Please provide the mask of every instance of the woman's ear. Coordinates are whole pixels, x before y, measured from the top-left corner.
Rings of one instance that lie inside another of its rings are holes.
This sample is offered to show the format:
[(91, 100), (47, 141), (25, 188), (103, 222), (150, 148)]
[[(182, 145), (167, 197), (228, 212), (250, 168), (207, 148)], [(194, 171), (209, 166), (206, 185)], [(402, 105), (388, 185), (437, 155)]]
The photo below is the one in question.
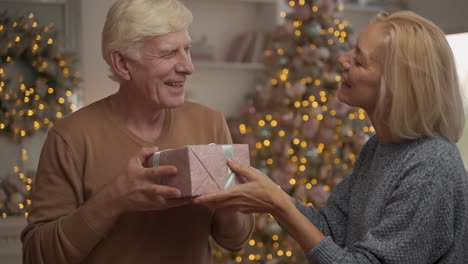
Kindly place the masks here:
[(111, 51), (110, 58), (112, 65), (112, 67), (114, 71), (121, 79), (126, 80), (130, 80), (131, 76), (128, 67), (128, 61), (127, 57), (123, 55), (120, 51), (119, 51), (115, 49)]

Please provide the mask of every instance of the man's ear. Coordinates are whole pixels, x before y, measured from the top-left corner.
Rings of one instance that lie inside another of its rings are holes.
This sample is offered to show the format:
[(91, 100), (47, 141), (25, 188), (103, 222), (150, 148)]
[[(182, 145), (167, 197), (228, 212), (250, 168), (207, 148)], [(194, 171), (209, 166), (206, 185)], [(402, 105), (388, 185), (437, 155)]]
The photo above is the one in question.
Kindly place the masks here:
[(119, 51), (115, 49), (111, 51), (110, 58), (112, 65), (112, 67), (114, 71), (121, 79), (126, 80), (130, 80), (131, 76), (128, 67), (128, 61), (127, 57), (123, 55), (120, 51)]

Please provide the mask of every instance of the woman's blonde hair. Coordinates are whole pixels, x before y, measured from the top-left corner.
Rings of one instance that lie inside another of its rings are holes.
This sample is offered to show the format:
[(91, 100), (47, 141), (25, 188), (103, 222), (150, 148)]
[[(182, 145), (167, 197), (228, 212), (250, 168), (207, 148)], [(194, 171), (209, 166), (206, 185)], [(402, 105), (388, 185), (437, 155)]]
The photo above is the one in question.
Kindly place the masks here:
[(374, 120), (385, 120), (394, 138), (401, 139), (412, 139), (424, 136), (442, 136), (456, 143), (461, 136), (465, 120), (461, 94), (453, 54), (443, 32), (433, 23), (410, 11), (401, 11), (389, 15), (382, 13), (378, 15), (374, 22), (382, 24), (386, 34), (383, 46), (383, 69), (382, 80)]
[(137, 59), (139, 56), (138, 47), (139, 42), (147, 38), (162, 35), (180, 30), (191, 23), (193, 18), (191, 13), (182, 3), (177, 0), (117, 0), (108, 11), (106, 21), (102, 33), (102, 55), (104, 59), (111, 68), (111, 73), (110, 78), (117, 81), (119, 80), (112, 67), (110, 59), (110, 55), (113, 50), (117, 50), (129, 57)]

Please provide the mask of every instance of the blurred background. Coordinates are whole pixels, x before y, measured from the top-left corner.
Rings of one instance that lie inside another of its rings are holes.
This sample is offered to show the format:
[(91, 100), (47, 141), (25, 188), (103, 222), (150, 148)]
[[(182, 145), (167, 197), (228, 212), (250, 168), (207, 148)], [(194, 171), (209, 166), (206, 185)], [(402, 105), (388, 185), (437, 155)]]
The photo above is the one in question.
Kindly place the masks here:
[[(465, 18), (468, 5), (466, 0), (266, 0), (182, 0), (193, 13), (194, 21), (189, 30), (193, 41), (192, 57), (196, 72), (188, 78), (187, 98), (207, 105), (222, 112), (228, 121), (235, 142), (249, 144), (254, 165), (269, 175), (289, 193), (307, 203), (319, 205), (326, 201), (329, 193), (348, 173), (361, 147), (374, 131), (361, 109), (353, 109), (339, 103), (333, 96), (340, 79), (337, 58), (352, 46), (359, 33), (379, 11), (411, 10), (434, 22), (446, 33), (456, 59), (461, 84), (465, 95), (468, 88), (468, 22)], [(28, 199), (40, 153), (48, 128), (65, 115), (117, 91), (117, 84), (107, 77), (109, 71), (101, 55), (101, 33), (107, 11), (115, 0), (0, 0), (0, 263), (21, 263), (21, 246), (18, 234), (24, 226), (28, 205), (32, 202)], [(213, 253), (217, 263), (305, 263), (297, 247), (269, 216), (258, 216), (256, 233), (245, 250), (239, 253), (231, 254), (215, 247)], [(468, 136), (464, 135), (458, 144), (466, 165), (468, 161)]]

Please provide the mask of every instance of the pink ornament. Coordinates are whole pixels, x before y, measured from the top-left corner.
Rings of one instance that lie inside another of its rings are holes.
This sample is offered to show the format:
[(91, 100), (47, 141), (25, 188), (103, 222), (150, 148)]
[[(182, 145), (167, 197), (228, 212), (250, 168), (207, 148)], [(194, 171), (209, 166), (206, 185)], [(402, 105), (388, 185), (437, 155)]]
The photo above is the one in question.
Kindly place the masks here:
[(272, 34), (272, 38), (275, 40), (279, 40), (287, 38), (289, 35), (289, 31), (287, 26), (285, 25), (279, 25), (273, 30)]
[(288, 161), (285, 166), (285, 169), (288, 174), (295, 174), (297, 172), (298, 166), (297, 164), (291, 161)]
[(302, 135), (306, 138), (310, 138), (309, 139), (313, 138), (316, 134), (318, 130), (320, 122), (318, 120), (314, 119), (310, 120), (309, 120), (303, 123), (302, 131)]
[(271, 89), (272, 89), (271, 85), (264, 85), (260, 90), (257, 97), (259, 101), (259, 104), (264, 105), (266, 105), (269, 101), (271, 97)]
[(328, 144), (332, 142), (333, 140), (333, 134), (334, 134), (332, 129), (328, 128), (321, 128), (319, 131), (319, 140), (321, 143)]
[(286, 125), (290, 125), (292, 122), (294, 115), (295, 114), (291, 111), (286, 111), (282, 113), (281, 112), (280, 119), (281, 124)]
[(297, 57), (294, 57), (291, 64), (294, 69), (298, 70), (302, 70), (304, 66), (304, 62), (302, 58), (299, 56), (295, 56)]
[(286, 89), (286, 91), (289, 97), (294, 98), (301, 98), (306, 90), (306, 86), (303, 82), (299, 81), (292, 85), (292, 87)]
[(336, 127), (337, 123), (337, 119), (335, 117), (327, 116), (328, 117), (324, 118), (323, 122), (325, 126), (326, 127), (332, 129), (334, 129)]
[(310, 18), (311, 14), (311, 7), (310, 9), (308, 5), (296, 5), (295, 10), (295, 14), (296, 18), (302, 20), (306, 20)]
[(323, 13), (328, 14), (332, 13), (335, 7), (334, 1), (332, 0), (322, 0), (320, 4), (320, 9)]
[(239, 129), (239, 122), (228, 122), (228, 127), (230, 132), (233, 137), (239, 137), (241, 135)]
[(252, 122), (256, 122), (256, 117), (257, 110), (256, 108), (253, 104), (249, 103), (244, 106), (244, 111), (248, 120), (250, 120)]
[(276, 137), (273, 141), (272, 146), (272, 148), (271, 146), (273, 152), (276, 153), (281, 153), (284, 149), (285, 145), (283, 141), (281, 139), (277, 138)]
[(289, 177), (287, 172), (283, 170), (279, 169), (274, 169), (272, 173), (271, 177), (274, 182), (282, 187), (287, 187), (289, 184), (290, 177)]
[(246, 107), (245, 112), (248, 114), (254, 114), (256, 113), (256, 109), (254, 105), (250, 104), (247, 104)]
[(308, 192), (308, 197), (318, 205), (322, 205), (325, 204), (329, 197), (329, 193), (328, 192), (324, 190), (323, 185), (317, 184), (319, 185), (314, 185)]
[(347, 144), (343, 149), (343, 151), (342, 156), (343, 160), (348, 161), (350, 159), (351, 149), (349, 145)]
[(326, 60), (330, 57), (330, 49), (326, 47), (322, 47), (318, 48), (318, 49), (320, 56), (321, 59)]
[(321, 56), (319, 51), (317, 48), (313, 48), (308, 46), (304, 47), (303, 47), (301, 55), (302, 59), (307, 63), (312, 64), (316, 63), (320, 58)]
[(243, 136), (240, 141), (244, 144), (248, 144), (250, 150), (254, 150), (257, 142), (257, 138), (254, 135), (250, 134), (246, 134), (248, 135)]

